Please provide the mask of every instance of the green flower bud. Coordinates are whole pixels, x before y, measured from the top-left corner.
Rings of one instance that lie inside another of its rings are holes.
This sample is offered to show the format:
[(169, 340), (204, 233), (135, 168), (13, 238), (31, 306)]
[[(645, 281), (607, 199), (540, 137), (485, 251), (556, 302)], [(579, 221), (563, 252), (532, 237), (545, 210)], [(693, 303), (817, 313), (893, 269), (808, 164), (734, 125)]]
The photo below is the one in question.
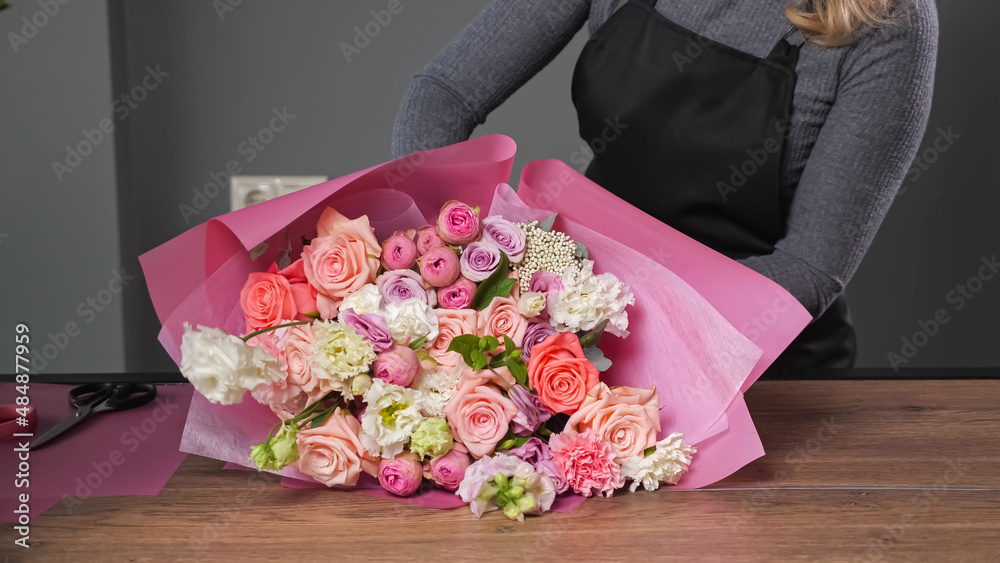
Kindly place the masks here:
[(412, 434), (409, 449), (421, 457), (428, 456), (436, 458), (447, 454), (454, 445), (453, 436), (447, 421), (441, 418), (429, 417), (423, 420)]
[(518, 509), (523, 513), (536, 511), (537, 507), (537, 502), (534, 495), (529, 493), (524, 495), (519, 498), (516, 502)]
[(518, 519), (522, 515), (523, 511), (520, 510), (516, 502), (513, 502), (503, 506), (503, 512), (508, 518), (513, 519)]
[(279, 470), (299, 459), (299, 453), (297, 448), (296, 435), (296, 430), (291, 426), (283, 424), (278, 433), (271, 441), (270, 447), (272, 451), (274, 466), (270, 469)]
[(269, 442), (263, 442), (252, 447), (250, 459), (253, 461), (259, 470), (267, 469), (272, 465), (274, 458)]

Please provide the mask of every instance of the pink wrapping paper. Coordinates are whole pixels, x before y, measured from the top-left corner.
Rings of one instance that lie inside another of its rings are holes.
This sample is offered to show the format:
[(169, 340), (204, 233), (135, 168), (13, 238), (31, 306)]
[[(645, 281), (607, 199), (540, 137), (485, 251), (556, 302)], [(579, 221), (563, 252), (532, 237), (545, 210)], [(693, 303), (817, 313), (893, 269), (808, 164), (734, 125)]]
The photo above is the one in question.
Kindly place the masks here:
[[(417, 227), (416, 215), (432, 223), (443, 201), (456, 199), (501, 213), (513, 219), (544, 218), (550, 210), (563, 214), (558, 227), (588, 245), (599, 271), (609, 271), (633, 285), (638, 305), (630, 310), (632, 336), (622, 341), (609, 336), (601, 345), (616, 365), (601, 377), (609, 383), (644, 387), (655, 385), (660, 391), (664, 432), (681, 431), (700, 451), (679, 487), (694, 488), (714, 483), (764, 453), (740, 392), (746, 389), (808, 321), (810, 316), (776, 284), (658, 222), (606, 192), (562, 164), (551, 161), (529, 163), (523, 172), (520, 193), (531, 210), (509, 188), (496, 190), (497, 185), (508, 180), (516, 147), (510, 138), (494, 135), (399, 159), (214, 219), (139, 257), (162, 325), (160, 340), (177, 363), (184, 322), (216, 327), (237, 335), (244, 329), (237, 297), (249, 272), (265, 270), (284, 248), (299, 256), (302, 235), (314, 237), (316, 218), (329, 205), (352, 217), (368, 212), (381, 240), (397, 227)], [(262, 440), (276, 420), (271, 411), (248, 396), (241, 404), (220, 407), (194, 394), (180, 450), (250, 467), (249, 448)], [(763, 335), (753, 341), (736, 329), (778, 297), (791, 301)], [(444, 507), (454, 502), (453, 494), (422, 496), (418, 503)], [(309, 479), (290, 466), (280, 472), (289, 486)], [(362, 492), (386, 496), (385, 492), (364, 487)], [(651, 246), (658, 255), (646, 254)]]
[[(57, 441), (29, 454), (29, 488), (16, 490), (14, 479), (19, 461), (17, 455), (12, 453), (16, 439), (0, 442), (0, 446), (6, 450), (0, 457), (0, 472), (7, 477), (0, 482), (0, 520), (14, 523), (18, 495), (26, 491), (29, 495), (30, 516), (33, 520), (51, 508), (70, 514), (92, 497), (157, 494), (187, 455), (178, 450), (193, 389), (190, 385), (157, 386), (158, 396), (152, 403), (130, 410), (96, 415)], [(32, 383), (28, 394), (38, 413), (38, 423), (34, 431), (35, 439), (74, 411), (67, 401), (67, 393), (73, 386)], [(6, 402), (15, 396), (14, 384), (0, 384), (0, 401)]]

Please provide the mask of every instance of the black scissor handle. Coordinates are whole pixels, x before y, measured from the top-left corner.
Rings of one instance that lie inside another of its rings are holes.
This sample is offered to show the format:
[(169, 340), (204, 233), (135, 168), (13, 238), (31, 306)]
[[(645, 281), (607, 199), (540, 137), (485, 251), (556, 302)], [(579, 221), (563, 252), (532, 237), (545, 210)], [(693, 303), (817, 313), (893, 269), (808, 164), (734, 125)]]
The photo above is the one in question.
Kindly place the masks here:
[(115, 391), (114, 385), (106, 383), (91, 383), (78, 386), (69, 391), (68, 397), (70, 405), (74, 407), (92, 407), (104, 401), (113, 395)]
[(126, 383), (116, 387), (112, 394), (102, 407), (101, 410), (125, 410), (135, 408), (149, 403), (156, 397), (157, 391), (155, 385), (147, 383)]

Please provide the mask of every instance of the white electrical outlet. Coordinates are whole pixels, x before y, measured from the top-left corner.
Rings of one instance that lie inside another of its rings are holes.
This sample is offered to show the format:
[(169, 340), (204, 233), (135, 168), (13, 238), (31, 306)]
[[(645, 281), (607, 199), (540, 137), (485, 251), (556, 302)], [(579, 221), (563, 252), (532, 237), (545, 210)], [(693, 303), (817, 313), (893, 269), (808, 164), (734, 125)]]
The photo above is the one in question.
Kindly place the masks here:
[(327, 181), (329, 177), (323, 176), (233, 176), (230, 181), (231, 193), (231, 211), (239, 209)]

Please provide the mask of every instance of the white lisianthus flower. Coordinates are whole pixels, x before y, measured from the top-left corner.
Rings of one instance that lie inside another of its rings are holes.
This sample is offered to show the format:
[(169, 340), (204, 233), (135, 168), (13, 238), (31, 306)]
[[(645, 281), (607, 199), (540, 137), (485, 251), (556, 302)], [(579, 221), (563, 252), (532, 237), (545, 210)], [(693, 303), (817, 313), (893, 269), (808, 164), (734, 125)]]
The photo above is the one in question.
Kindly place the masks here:
[(456, 367), (451, 369), (422, 370), (422, 373), (411, 387), (419, 391), (419, 404), (421, 411), (425, 416), (434, 417), (445, 417), (444, 408), (455, 394), (458, 380), (462, 372), (466, 368), (464, 362), (460, 361)]
[(350, 383), (356, 375), (367, 372), (376, 357), (372, 343), (357, 333), (352, 327), (335, 320), (314, 322), (312, 326), (314, 342), (311, 357), (313, 374), (321, 380), (329, 382), (330, 389), (340, 391), (350, 396), (351, 388)]
[(626, 479), (631, 479), (630, 491), (634, 492), (640, 484), (648, 491), (657, 490), (661, 482), (670, 485), (674, 485), (678, 483), (681, 477), (688, 469), (697, 450), (683, 441), (683, 434), (674, 432), (656, 444), (654, 452), (645, 456), (637, 456), (625, 460), (621, 466), (622, 474)]
[(366, 284), (355, 292), (345, 297), (339, 309), (341, 310), (352, 309), (359, 315), (366, 314), (378, 314), (382, 303), (382, 297), (376, 284)]
[(547, 304), (553, 327), (560, 332), (570, 331), (591, 330), (605, 320), (610, 321), (606, 328), (607, 332), (623, 338), (628, 335), (628, 317), (626, 307), (635, 303), (635, 298), (629, 286), (610, 273), (595, 275), (593, 271), (594, 261), (584, 259), (579, 267), (569, 266), (565, 268), (562, 277), (564, 289), (559, 291), (558, 298)]
[(424, 337), (429, 343), (437, 338), (439, 329), (438, 318), (431, 306), (419, 299), (409, 299), (398, 304), (386, 303), (382, 312), (383, 317), (386, 321), (393, 340), (399, 343), (406, 343)]
[(281, 379), (281, 367), (278, 360), (259, 347), (249, 346), (240, 338), (218, 329), (199, 326), (197, 331), (185, 322), (181, 347), (182, 359), (180, 368), (182, 375), (192, 383), (196, 390), (214, 403), (227, 404), (240, 403), (246, 391), (253, 391)]
[(532, 318), (536, 317), (544, 311), (546, 306), (546, 297), (544, 293), (538, 292), (532, 292), (523, 292), (518, 299), (517, 304), (517, 308), (519, 313), (526, 318)]
[(411, 389), (387, 383), (380, 379), (374, 379), (364, 398), (367, 406), (361, 417), (362, 432), (360, 436), (362, 443), (369, 452), (387, 459), (391, 459), (401, 452), (413, 432), (423, 420), (419, 405), (419, 393)]

